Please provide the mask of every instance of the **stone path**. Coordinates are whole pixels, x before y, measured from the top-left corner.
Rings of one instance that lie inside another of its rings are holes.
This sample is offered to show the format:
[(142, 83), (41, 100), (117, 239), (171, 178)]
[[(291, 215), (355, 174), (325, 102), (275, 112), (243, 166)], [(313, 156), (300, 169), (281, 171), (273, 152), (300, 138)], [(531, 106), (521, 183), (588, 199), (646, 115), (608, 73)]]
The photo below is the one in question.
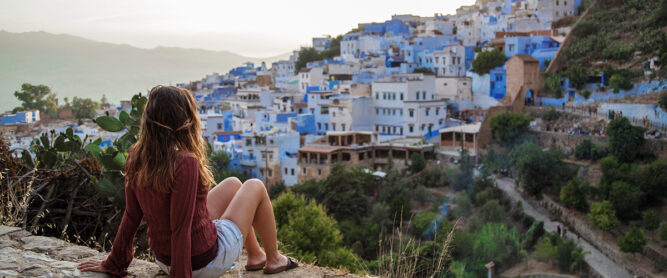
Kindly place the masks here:
[[(545, 230), (551, 232), (556, 230), (559, 223), (563, 228), (563, 224), (550, 219), (547, 212), (525, 200), (521, 194), (517, 191), (515, 182), (511, 179), (507, 178), (497, 178), (496, 182), (499, 188), (505, 192), (512, 200), (514, 202), (520, 201), (522, 204), (524, 212), (525, 213), (544, 223)], [(585, 261), (596, 271), (605, 277), (616, 278), (625, 278), (632, 277), (629, 272), (616, 264), (597, 249), (581, 238), (577, 243), (586, 251), (591, 252), (585, 257)]]
[[(39, 236), (34, 236), (28, 232), (19, 228), (4, 226), (0, 226), (0, 277), (110, 277), (105, 274), (93, 272), (81, 272), (75, 267), (81, 262), (93, 259), (101, 260), (105, 259), (107, 254), (99, 252), (90, 248), (71, 244), (59, 239)], [(301, 277), (311, 278), (322, 277), (338, 277), (357, 278), (361, 276), (351, 275), (344, 271), (322, 268), (314, 266), (304, 265), (284, 273), (267, 276), (272, 278)], [(155, 263), (134, 259), (129, 269), (129, 277), (169, 277), (161, 272)], [(263, 277), (262, 271), (252, 272), (241, 271), (241, 277)], [(238, 277), (239, 273), (235, 269), (221, 277), (229, 278)], [(241, 264), (245, 265), (245, 254), (241, 259)]]

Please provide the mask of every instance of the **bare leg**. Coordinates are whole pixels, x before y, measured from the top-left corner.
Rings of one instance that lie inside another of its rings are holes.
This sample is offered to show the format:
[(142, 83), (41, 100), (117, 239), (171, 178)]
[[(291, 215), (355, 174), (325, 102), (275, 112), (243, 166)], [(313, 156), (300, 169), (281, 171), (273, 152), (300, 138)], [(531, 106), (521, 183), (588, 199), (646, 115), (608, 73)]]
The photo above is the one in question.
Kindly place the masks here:
[[(209, 215), (212, 219), (220, 219), (226, 210), (234, 196), (241, 187), (242, 183), (238, 178), (231, 177), (222, 181), (215, 187), (209, 191), (207, 198), (207, 207)], [(259, 244), (255, 236), (253, 228), (251, 227), (248, 236), (244, 236), (244, 245), (248, 254), (248, 259), (247, 264), (252, 265), (261, 263), (266, 260), (266, 256)]]
[(272, 205), (264, 184), (259, 179), (252, 179), (245, 182), (241, 188), (234, 196), (229, 205), (229, 209), (223, 213), (222, 218), (230, 220), (236, 224), (245, 238), (251, 235), (252, 227), (254, 227), (262, 241), (267, 259), (266, 268), (274, 268), (287, 264), (287, 258), (282, 256), (277, 249), (277, 234), (275, 220)]

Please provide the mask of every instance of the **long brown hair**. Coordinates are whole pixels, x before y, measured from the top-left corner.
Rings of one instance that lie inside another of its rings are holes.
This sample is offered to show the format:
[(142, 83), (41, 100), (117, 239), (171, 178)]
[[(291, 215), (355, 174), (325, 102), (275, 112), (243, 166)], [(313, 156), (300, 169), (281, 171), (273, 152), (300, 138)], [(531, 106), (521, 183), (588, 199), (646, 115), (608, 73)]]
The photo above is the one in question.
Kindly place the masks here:
[(213, 176), (206, 155), (205, 143), (200, 134), (200, 121), (195, 100), (191, 92), (186, 89), (170, 86), (156, 86), (150, 91), (148, 100), (142, 116), (138, 142), (132, 148), (128, 164), (127, 175), (130, 181), (135, 181), (137, 186), (143, 188), (150, 188), (167, 193), (171, 191), (174, 178), (175, 163), (179, 150), (191, 153), (199, 161), (199, 183), (204, 189), (208, 189), (214, 182)]

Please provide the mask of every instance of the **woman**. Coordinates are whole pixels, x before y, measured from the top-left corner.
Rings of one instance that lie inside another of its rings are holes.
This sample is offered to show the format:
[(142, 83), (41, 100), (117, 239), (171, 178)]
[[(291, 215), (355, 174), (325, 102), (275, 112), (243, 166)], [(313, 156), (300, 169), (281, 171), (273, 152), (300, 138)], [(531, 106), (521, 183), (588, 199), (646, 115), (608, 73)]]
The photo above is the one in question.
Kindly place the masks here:
[[(88, 261), (79, 265), (79, 270), (104, 272), (117, 276), (127, 276), (127, 268), (133, 258), (133, 239), (142, 218), (147, 222), (149, 245), (160, 268), (172, 277), (218, 277), (228, 270), (239, 256), (244, 244), (248, 254), (246, 270), (264, 270), (268, 275), (297, 267), (297, 263), (292, 259), (281, 255), (277, 249), (276, 227), (271, 203), (263, 183), (255, 178), (242, 183), (236, 178), (228, 178), (209, 191), (209, 187), (214, 182), (205, 153), (205, 144), (200, 134), (200, 121), (195, 100), (189, 91), (177, 87), (157, 86), (151, 90), (142, 119), (139, 139), (130, 152), (126, 165), (126, 208), (110, 254), (105, 261)], [(263, 242), (264, 251), (259, 245), (255, 235), (255, 230)]]

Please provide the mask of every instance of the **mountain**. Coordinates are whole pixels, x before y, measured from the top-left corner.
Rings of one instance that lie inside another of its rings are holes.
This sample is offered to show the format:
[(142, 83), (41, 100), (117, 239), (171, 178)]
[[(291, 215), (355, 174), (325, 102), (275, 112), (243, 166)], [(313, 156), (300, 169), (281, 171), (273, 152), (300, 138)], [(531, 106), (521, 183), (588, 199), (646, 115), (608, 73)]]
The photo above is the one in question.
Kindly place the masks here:
[(252, 58), (239, 55), (226, 51), (215, 51), (169, 47), (159, 47), (151, 49), (144, 49), (131, 46), (99, 42), (69, 35), (59, 35), (42, 32), (12, 33), (0, 31), (0, 111), (10, 110), (19, 104), (12, 93), (20, 88), (22, 83), (43, 84), (49, 86), (62, 102), (62, 97), (89, 97), (98, 101), (104, 93), (110, 101), (117, 102), (122, 99), (129, 99), (134, 93), (143, 92), (158, 84), (174, 84), (200, 79), (213, 72), (225, 73), (230, 69), (246, 62), (259, 63), (264, 60), (269, 64), (274, 61), (287, 58), (289, 54), (265, 58)]

